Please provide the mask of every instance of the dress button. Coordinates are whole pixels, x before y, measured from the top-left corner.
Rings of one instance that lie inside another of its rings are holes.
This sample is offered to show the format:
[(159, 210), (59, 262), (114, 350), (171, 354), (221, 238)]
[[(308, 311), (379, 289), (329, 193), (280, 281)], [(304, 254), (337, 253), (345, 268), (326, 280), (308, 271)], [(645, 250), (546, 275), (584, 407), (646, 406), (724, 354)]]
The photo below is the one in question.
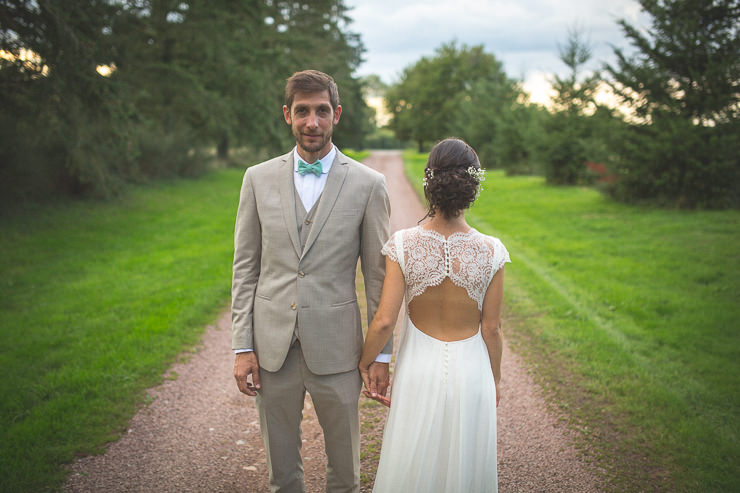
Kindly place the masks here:
[(306, 219), (304, 222), (305, 225), (309, 225), (311, 224), (311, 220)]
[(306, 275), (305, 274), (303, 271), (299, 271), (298, 274), (299, 277), (302, 278)]
[(291, 305), (291, 309), (293, 310), (297, 310), (297, 306), (296, 303), (292, 303)]

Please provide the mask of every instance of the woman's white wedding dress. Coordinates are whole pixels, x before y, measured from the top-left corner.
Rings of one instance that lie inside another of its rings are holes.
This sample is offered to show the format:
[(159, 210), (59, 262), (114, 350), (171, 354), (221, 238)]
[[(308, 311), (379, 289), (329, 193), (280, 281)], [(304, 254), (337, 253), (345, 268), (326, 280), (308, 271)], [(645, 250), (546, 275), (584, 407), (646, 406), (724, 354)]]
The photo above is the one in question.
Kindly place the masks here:
[(394, 374), (391, 407), (384, 434), (381, 455), (373, 492), (442, 492), (446, 493), (497, 492), (496, 419), (496, 392), (488, 351), (479, 330), (473, 337), (448, 343), (431, 337), (415, 327), (408, 316), (408, 304), (429, 287), (439, 285), (448, 276), (456, 286), (464, 288), (480, 309), (487, 289), (496, 271), (509, 260), (508, 252), (498, 239), (484, 235), (473, 229), (463, 233), (456, 233), (447, 238), (434, 231), (417, 227), (396, 232), (383, 249), (383, 253), (400, 264), (406, 283), (406, 323), (401, 337)]

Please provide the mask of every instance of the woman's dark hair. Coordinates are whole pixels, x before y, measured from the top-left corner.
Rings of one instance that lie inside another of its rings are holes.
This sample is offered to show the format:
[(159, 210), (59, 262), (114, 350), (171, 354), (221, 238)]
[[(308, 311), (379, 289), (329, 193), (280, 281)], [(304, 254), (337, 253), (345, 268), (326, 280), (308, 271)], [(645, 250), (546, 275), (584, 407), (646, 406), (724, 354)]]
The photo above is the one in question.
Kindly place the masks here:
[(448, 217), (457, 217), (462, 210), (469, 208), (477, 197), (480, 180), (478, 173), (468, 171), (471, 167), (479, 171), (481, 167), (478, 156), (471, 146), (458, 138), (448, 138), (435, 145), (429, 155), (425, 171), (424, 190), (428, 206), (427, 217), (433, 217), (438, 213)]

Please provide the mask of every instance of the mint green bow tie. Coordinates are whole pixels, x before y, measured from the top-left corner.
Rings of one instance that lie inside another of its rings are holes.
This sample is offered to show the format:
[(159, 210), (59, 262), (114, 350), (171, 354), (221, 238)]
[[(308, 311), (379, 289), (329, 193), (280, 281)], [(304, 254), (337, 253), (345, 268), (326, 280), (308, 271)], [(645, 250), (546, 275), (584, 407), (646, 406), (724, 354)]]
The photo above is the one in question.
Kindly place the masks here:
[(322, 167), (321, 162), (322, 161), (318, 160), (312, 164), (308, 164), (300, 159), (298, 161), (298, 171), (302, 176), (309, 172), (314, 173), (318, 178), (322, 173)]

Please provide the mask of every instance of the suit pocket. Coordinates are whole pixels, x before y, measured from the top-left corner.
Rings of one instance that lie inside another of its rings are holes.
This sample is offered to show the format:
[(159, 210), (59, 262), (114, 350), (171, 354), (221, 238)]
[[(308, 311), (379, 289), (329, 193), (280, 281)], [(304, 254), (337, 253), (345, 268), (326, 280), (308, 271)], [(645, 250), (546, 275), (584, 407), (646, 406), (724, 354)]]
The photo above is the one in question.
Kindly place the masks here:
[(271, 301), (271, 299), (270, 297), (259, 294), (255, 294), (255, 297), (265, 301)]
[(359, 215), (361, 211), (358, 209), (334, 209), (332, 212), (333, 215), (342, 216), (354, 216)]

